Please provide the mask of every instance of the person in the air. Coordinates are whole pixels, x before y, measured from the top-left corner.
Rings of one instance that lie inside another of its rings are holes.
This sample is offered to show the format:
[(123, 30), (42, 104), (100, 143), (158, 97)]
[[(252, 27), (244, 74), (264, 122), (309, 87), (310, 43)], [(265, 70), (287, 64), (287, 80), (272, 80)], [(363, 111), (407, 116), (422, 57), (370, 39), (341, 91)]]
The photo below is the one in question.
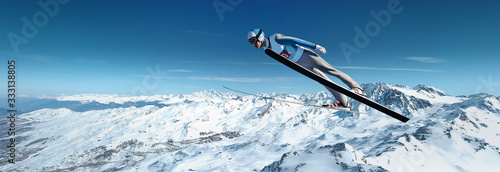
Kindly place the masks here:
[[(317, 54), (313, 51), (315, 51), (321, 54), (326, 54), (326, 49), (318, 44), (314, 44), (304, 40), (284, 35), (277, 33), (265, 38), (264, 33), (261, 29), (254, 29), (249, 31), (247, 36), (248, 40), (254, 47), (262, 49), (270, 49), (284, 57), (302, 66), (307, 69), (316, 73), (328, 80), (331, 81), (324, 73), (337, 77), (344, 83), (354, 92), (367, 97), (360, 85), (352, 78), (346, 74), (338, 70), (333, 67)], [(351, 104), (348, 102), (348, 97), (328, 87), (325, 88), (330, 91), (337, 100), (335, 103), (328, 105), (322, 105), (338, 108), (349, 108)]]

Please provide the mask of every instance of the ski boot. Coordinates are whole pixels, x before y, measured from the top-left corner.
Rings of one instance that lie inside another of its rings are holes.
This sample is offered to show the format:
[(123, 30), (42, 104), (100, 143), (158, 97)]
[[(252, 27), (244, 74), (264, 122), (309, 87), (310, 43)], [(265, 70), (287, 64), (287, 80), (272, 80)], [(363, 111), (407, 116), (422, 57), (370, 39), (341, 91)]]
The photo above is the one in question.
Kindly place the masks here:
[(355, 88), (351, 89), (351, 91), (360, 95), (364, 97), (367, 97), (366, 93), (360, 88)]
[(334, 109), (345, 110), (351, 110), (350, 107), (351, 103), (348, 102), (347, 105), (343, 105), (340, 101), (338, 101), (334, 103), (329, 105), (321, 105), (324, 107), (330, 107)]

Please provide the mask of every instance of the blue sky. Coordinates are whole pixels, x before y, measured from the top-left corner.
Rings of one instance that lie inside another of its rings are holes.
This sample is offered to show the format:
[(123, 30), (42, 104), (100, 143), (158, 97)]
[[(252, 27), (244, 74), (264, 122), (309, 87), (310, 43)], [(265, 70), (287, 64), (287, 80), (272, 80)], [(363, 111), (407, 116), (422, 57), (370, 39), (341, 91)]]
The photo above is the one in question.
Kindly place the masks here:
[[(222, 85), (255, 93), (269, 93), (274, 92), (298, 94), (325, 91), (324, 87), (267, 57), (264, 52), (251, 46), (246, 39), (247, 32), (254, 28), (262, 28), (267, 36), (276, 33), (297, 37), (321, 45), (327, 49), (324, 59), (361, 83), (380, 82), (413, 86), (423, 84), (439, 88), (452, 95), (466, 95), (483, 92), (500, 96), (500, 33), (500, 1), (453, 1), (408, 0), (312, 1), (247, 0), (233, 1), (220, 0), (162, 1), (86, 1), (58, 2), (57, 7), (49, 6), (48, 12), (35, 1), (1, 1), (0, 54), (5, 59), (17, 59), (17, 82), (18, 94), (31, 95), (85, 94), (89, 93), (139, 95), (170, 94), (182, 94), (211, 89), (226, 92)], [(366, 34), (368, 25), (369, 41), (357, 48), (358, 53), (346, 55), (340, 46), (343, 42), (355, 47), (356, 27)], [(381, 14), (392, 9), (396, 2), (390, 21), (382, 25), (370, 12)], [(36, 32), (26, 28), (23, 18), (35, 26)], [(12, 40), (13, 34), (26, 39), (20, 43), (18, 39)], [(44, 0), (40, 2), (57, 2), (53, 0)], [(334, 81), (341, 82), (337, 78), (331, 77)]]

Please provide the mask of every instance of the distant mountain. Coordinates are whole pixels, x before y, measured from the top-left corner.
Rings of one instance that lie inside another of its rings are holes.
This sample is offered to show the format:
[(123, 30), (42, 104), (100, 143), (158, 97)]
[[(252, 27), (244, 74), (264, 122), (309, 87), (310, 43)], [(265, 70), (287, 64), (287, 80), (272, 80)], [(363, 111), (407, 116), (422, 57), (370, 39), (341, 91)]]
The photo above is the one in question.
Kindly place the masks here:
[[(439, 171), (494, 171), (500, 168), (500, 130), (500, 98), (487, 94), (453, 97), (436, 88), (420, 85), (413, 87), (381, 83), (362, 84), (369, 98), (409, 117), (410, 121), (403, 123), (389, 117), (362, 115), (298, 105), (251, 96), (217, 92), (212, 90), (183, 95), (134, 96), (100, 95), (96, 94), (33, 98), (25, 99), (30, 106), (17, 118), (16, 149), (16, 165), (8, 164), (5, 155), (0, 158), (0, 171), (16, 170), (21, 171)], [(320, 105), (333, 102), (332, 96), (324, 92), (314, 94), (293, 95), (289, 94), (260, 94), (280, 99)], [(386, 116), (367, 106), (354, 101), (353, 110)], [(9, 143), (5, 134), (0, 140), (2, 146)], [(0, 150), (1, 154), (6, 155), (7, 148)], [(3, 118), (0, 123), (8, 122)]]

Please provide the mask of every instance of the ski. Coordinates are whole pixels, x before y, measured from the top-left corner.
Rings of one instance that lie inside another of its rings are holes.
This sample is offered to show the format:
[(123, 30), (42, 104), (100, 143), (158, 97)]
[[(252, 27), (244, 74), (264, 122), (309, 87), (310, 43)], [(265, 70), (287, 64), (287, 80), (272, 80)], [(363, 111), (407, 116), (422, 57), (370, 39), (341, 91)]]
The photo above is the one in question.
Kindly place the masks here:
[(367, 98), (357, 94), (333, 82), (327, 80), (313, 72), (283, 57), (277, 53), (270, 49), (265, 49), (265, 53), (274, 59), (280, 62), (298, 72), (322, 84), (323, 85), (335, 90), (351, 98), (371, 107), (392, 117), (402, 122), (406, 123), (410, 119), (392, 110), (373, 101)]
[(332, 107), (326, 107), (317, 105), (309, 104), (298, 102), (291, 101), (279, 99), (259, 95), (246, 92), (234, 89), (224, 86), (222, 86), (226, 89), (240, 93), (248, 95), (250, 95), (272, 100), (284, 102), (294, 104), (300, 105), (313, 107), (320, 108), (330, 109), (342, 111), (354, 113), (369, 115), (383, 117), (387, 117), (385, 116), (379, 115), (363, 112), (349, 110)]

